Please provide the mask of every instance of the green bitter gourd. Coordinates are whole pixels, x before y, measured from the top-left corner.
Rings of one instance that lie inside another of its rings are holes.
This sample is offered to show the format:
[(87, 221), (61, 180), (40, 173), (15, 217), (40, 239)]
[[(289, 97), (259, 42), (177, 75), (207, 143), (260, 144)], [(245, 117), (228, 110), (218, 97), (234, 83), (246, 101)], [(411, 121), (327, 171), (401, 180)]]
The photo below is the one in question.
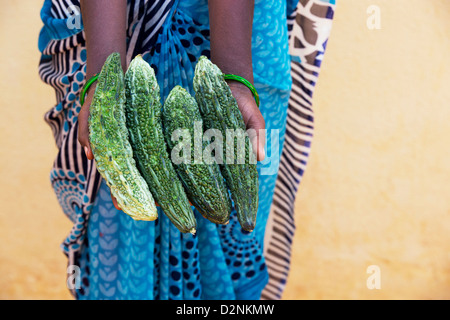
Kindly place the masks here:
[[(200, 111), (196, 101), (185, 89), (180, 86), (176, 86), (171, 91), (164, 103), (162, 115), (164, 131), (167, 143), (172, 155), (172, 159), (179, 158), (174, 165), (178, 175), (184, 186), (189, 199), (191, 202), (203, 216), (212, 222), (219, 224), (224, 224), (228, 223), (231, 211), (231, 203), (226, 185), (217, 163), (208, 164), (203, 161), (202, 156), (203, 149), (207, 146), (208, 142), (203, 140), (203, 126)], [(178, 142), (171, 141), (174, 137)]]
[(183, 233), (190, 232), (194, 234), (196, 230), (196, 219), (186, 194), (169, 157), (162, 127), (161, 112), (160, 91), (153, 68), (138, 54), (131, 62), (125, 75), (126, 101), (126, 121), (130, 136), (130, 140), (138, 168), (146, 181), (156, 201), (174, 225)]
[(119, 53), (113, 53), (107, 59), (100, 72), (92, 102), (90, 106), (89, 125), (89, 138), (97, 169), (108, 185), (120, 208), (135, 220), (143, 220), (152, 221), (158, 217), (154, 199), (146, 182), (138, 171), (133, 155), (133, 151), (128, 139), (125, 116), (125, 99), (124, 76)]
[[(195, 92), (195, 97), (200, 108), (205, 130), (211, 129), (220, 130), (223, 140), (223, 160), (220, 166), (222, 174), (230, 191), (237, 212), (237, 216), (240, 224), (243, 229), (250, 232), (254, 229), (256, 222), (256, 217), (258, 206), (258, 174), (256, 166), (256, 161), (250, 160), (250, 153), (254, 156), (248, 136), (245, 133), (246, 128), (240, 111), (237, 102), (233, 96), (229, 86), (226, 82), (220, 69), (205, 56), (201, 56), (196, 64), (193, 84)], [(227, 134), (230, 130), (238, 133), (233, 139), (227, 139)], [(243, 154), (242, 149), (238, 147), (241, 140), (245, 138), (245, 154)], [(227, 157), (227, 153), (233, 152), (232, 156)], [(246, 158), (241, 162), (242, 157)], [(232, 158), (231, 161), (226, 158)]]

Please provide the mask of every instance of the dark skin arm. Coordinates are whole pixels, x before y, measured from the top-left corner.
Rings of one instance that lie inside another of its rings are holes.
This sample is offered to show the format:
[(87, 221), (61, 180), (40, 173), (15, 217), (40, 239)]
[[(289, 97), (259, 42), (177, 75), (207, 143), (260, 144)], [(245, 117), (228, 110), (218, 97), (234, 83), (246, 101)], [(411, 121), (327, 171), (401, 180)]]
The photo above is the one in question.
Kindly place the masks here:
[[(100, 72), (103, 65), (109, 55), (114, 52), (119, 52), (122, 58), (122, 68), (126, 71), (126, 24), (127, 0), (81, 0), (81, 9), (86, 39), (87, 62), (86, 69), (86, 79), (90, 79), (95, 74)], [(88, 122), (89, 112), (89, 107), (91, 103), (95, 89), (95, 82), (90, 88), (78, 117), (78, 139), (85, 152), (88, 159), (93, 161), (94, 157), (90, 146)], [(112, 197), (115, 208), (119, 209), (116, 199)]]
[[(221, 0), (209, 0), (208, 2), (210, 19), (211, 61), (217, 65), (223, 73), (230, 74), (235, 74), (245, 78), (253, 84), (252, 53), (251, 47), (252, 39), (252, 30), (254, 6), (254, 0), (229, 0), (225, 1)], [(260, 132), (259, 130), (265, 129), (265, 122), (258, 108), (251, 92), (245, 85), (235, 81), (227, 81), (237, 101), (245, 122), (247, 129), (256, 129), (256, 136), (251, 136), (254, 149), (258, 161), (262, 161), (265, 155), (264, 152), (265, 136), (264, 131)]]
[[(253, 83), (251, 44), (254, 0), (209, 0), (208, 4), (210, 13), (211, 43), (211, 60), (225, 73), (230, 73), (242, 76)], [(94, 74), (99, 73), (107, 57), (114, 52), (119, 52), (122, 58), (122, 66), (126, 72), (126, 24), (127, 0), (81, 0), (81, 10), (86, 38), (87, 62), (87, 70), (86, 79), (90, 79)], [(251, 92), (246, 86), (234, 81), (229, 81), (228, 83), (243, 115), (247, 128), (256, 130), (256, 136), (251, 139), (259, 161), (263, 160), (265, 135), (258, 130), (265, 128), (265, 123)], [(78, 117), (78, 140), (84, 148), (87, 158), (92, 161), (94, 157), (89, 142), (89, 130), (88, 126), (89, 108), (95, 89), (95, 82), (89, 90), (82, 108)], [(113, 202), (116, 208), (120, 210), (114, 197)]]

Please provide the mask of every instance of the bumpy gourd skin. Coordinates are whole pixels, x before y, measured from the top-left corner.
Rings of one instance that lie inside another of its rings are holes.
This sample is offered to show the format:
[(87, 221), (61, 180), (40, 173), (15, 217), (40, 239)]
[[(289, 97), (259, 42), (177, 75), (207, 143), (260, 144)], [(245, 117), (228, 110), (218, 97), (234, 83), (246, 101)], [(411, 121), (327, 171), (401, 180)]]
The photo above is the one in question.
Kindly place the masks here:
[[(241, 132), (245, 132), (246, 128), (242, 115), (228, 85), (224, 79), (221, 70), (203, 55), (199, 59), (195, 69), (195, 74), (193, 83), (195, 92), (195, 97), (199, 105), (205, 129), (217, 129), (222, 132), (223, 140), (223, 162), (220, 166), (222, 174), (231, 193), (231, 196), (234, 202), (240, 224), (243, 229), (250, 232), (254, 229), (256, 222), (256, 217), (258, 206), (258, 173), (256, 167), (256, 163), (250, 163), (250, 152), (254, 152), (252, 151), (248, 135), (245, 136), (245, 162), (238, 159), (244, 155), (238, 153), (238, 144), (231, 141), (226, 141), (226, 130), (230, 129), (234, 130), (241, 129)], [(227, 162), (227, 149), (234, 145), (234, 161)]]
[(126, 107), (126, 121), (130, 136), (130, 140), (138, 168), (148, 185), (154, 197), (164, 212), (178, 229), (184, 233), (190, 232), (194, 234), (196, 230), (196, 220), (183, 186), (176, 173), (169, 156), (162, 129), (160, 91), (154, 72), (150, 66), (139, 54), (132, 61), (125, 75), (125, 82), (127, 102)]
[[(180, 159), (180, 163), (174, 165), (178, 175), (184, 186), (189, 199), (191, 202), (203, 216), (212, 222), (219, 224), (224, 224), (228, 223), (231, 211), (231, 205), (224, 179), (221, 174), (219, 166), (215, 163), (211, 164), (207, 164), (201, 159), (203, 149), (207, 146), (208, 142), (203, 140), (203, 128), (201, 115), (196, 101), (183, 87), (177, 86), (172, 89), (163, 106), (163, 124), (165, 137), (171, 153), (177, 145), (176, 151), (181, 150), (185, 144), (190, 150), (190, 154), (183, 154), (184, 159)], [(182, 138), (177, 142), (172, 141), (172, 135), (177, 129), (186, 130), (189, 134), (189, 141)], [(200, 138), (200, 142), (195, 143), (196, 133)], [(199, 132), (195, 132), (196, 128)]]
[(98, 77), (98, 81), (92, 102), (90, 106), (89, 126), (91, 147), (95, 158), (97, 169), (106, 182), (121, 209), (135, 220), (144, 220), (151, 221), (156, 219), (158, 215), (153, 197), (145, 181), (137, 169), (128, 137), (125, 116), (125, 98), (124, 77), (119, 53), (113, 53), (107, 59)]

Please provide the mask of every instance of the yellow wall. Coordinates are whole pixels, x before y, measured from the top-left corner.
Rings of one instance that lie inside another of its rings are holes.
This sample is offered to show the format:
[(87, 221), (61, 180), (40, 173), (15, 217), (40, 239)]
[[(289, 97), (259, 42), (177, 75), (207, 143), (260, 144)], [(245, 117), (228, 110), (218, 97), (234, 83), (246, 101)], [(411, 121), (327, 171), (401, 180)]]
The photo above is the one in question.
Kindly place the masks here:
[(70, 298), (65, 285), (66, 259), (58, 247), (72, 226), (62, 213), (49, 182), (49, 172), (57, 151), (50, 128), (43, 122), (43, 115), (56, 101), (53, 89), (41, 82), (37, 72), (39, 57), (37, 46), (38, 33), (41, 25), (39, 12), (42, 1), (29, 0), (21, 1), (0, 0), (0, 41), (2, 50), (0, 50), (0, 113), (0, 144), (2, 148), (0, 162), (1, 181), (0, 186), (0, 299), (45, 299)]
[[(338, 0), (334, 26), (314, 99), (316, 128), (311, 157), (300, 188), (296, 208), (297, 229), (294, 243), (292, 267), (284, 299), (429, 299), (450, 298), (450, 201), (447, 192), (450, 179), (450, 89), (450, 69), (448, 64), (450, 19), (450, 0)], [(55, 102), (53, 91), (41, 82), (37, 73), (38, 58), (37, 39), (40, 26), (39, 13), (41, 1), (0, 1), (0, 39), (3, 47), (0, 53), (0, 141), (2, 148), (0, 198), (0, 299), (71, 299), (65, 285), (66, 259), (58, 247), (71, 226), (61, 211), (49, 183), (49, 171), (56, 152), (50, 129), (43, 121), (43, 115)], [(366, 8), (373, 3), (381, 8), (381, 30), (368, 30)], [(369, 290), (366, 285), (368, 265), (378, 265), (381, 273), (381, 289)]]
[[(296, 231), (291, 272), (284, 298), (292, 299), (425, 299), (450, 298), (450, 124), (450, 75), (449, 60), (450, 0), (338, 0), (334, 25), (315, 95), (315, 133), (310, 160), (296, 200)], [(369, 30), (366, 26), (366, 8), (372, 4), (379, 5), (381, 12), (381, 30)], [(368, 290), (366, 268), (371, 265), (379, 265), (381, 274), (381, 290)]]

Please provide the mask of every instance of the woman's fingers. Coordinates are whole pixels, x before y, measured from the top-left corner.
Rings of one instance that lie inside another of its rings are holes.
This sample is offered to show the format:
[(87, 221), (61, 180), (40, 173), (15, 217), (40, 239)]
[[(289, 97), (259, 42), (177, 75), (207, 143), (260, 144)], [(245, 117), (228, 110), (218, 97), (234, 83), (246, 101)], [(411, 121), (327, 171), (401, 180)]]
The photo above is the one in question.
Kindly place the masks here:
[(246, 125), (247, 129), (251, 129), (253, 130), (248, 130), (250, 139), (252, 143), (254, 153), (256, 154), (258, 162), (264, 160), (265, 156), (265, 152), (264, 148), (265, 144), (265, 121), (259, 109), (254, 102), (254, 106), (247, 107), (245, 111), (246, 116), (243, 115)]
[(80, 112), (78, 116), (78, 140), (81, 145), (84, 149), (86, 156), (89, 160), (93, 160), (94, 158), (92, 151), (90, 147), (89, 136), (89, 129), (88, 124), (89, 112), (89, 108), (87, 108), (83, 107)]
[(81, 145), (84, 149), (86, 156), (89, 160), (93, 160), (94, 156), (92, 152), (89, 140), (89, 127), (88, 123), (89, 115), (89, 107), (91, 103), (93, 95), (95, 84), (90, 89), (86, 97), (85, 103), (82, 107), (78, 116), (78, 140)]
[(228, 84), (237, 102), (245, 123), (249, 137), (252, 143), (253, 150), (258, 161), (264, 160), (265, 156), (265, 121), (259, 109), (251, 92), (244, 84), (231, 81)]
[(114, 206), (117, 210), (121, 210), (121, 209), (118, 204), (117, 201), (117, 200), (112, 194), (111, 192), (111, 196)]

